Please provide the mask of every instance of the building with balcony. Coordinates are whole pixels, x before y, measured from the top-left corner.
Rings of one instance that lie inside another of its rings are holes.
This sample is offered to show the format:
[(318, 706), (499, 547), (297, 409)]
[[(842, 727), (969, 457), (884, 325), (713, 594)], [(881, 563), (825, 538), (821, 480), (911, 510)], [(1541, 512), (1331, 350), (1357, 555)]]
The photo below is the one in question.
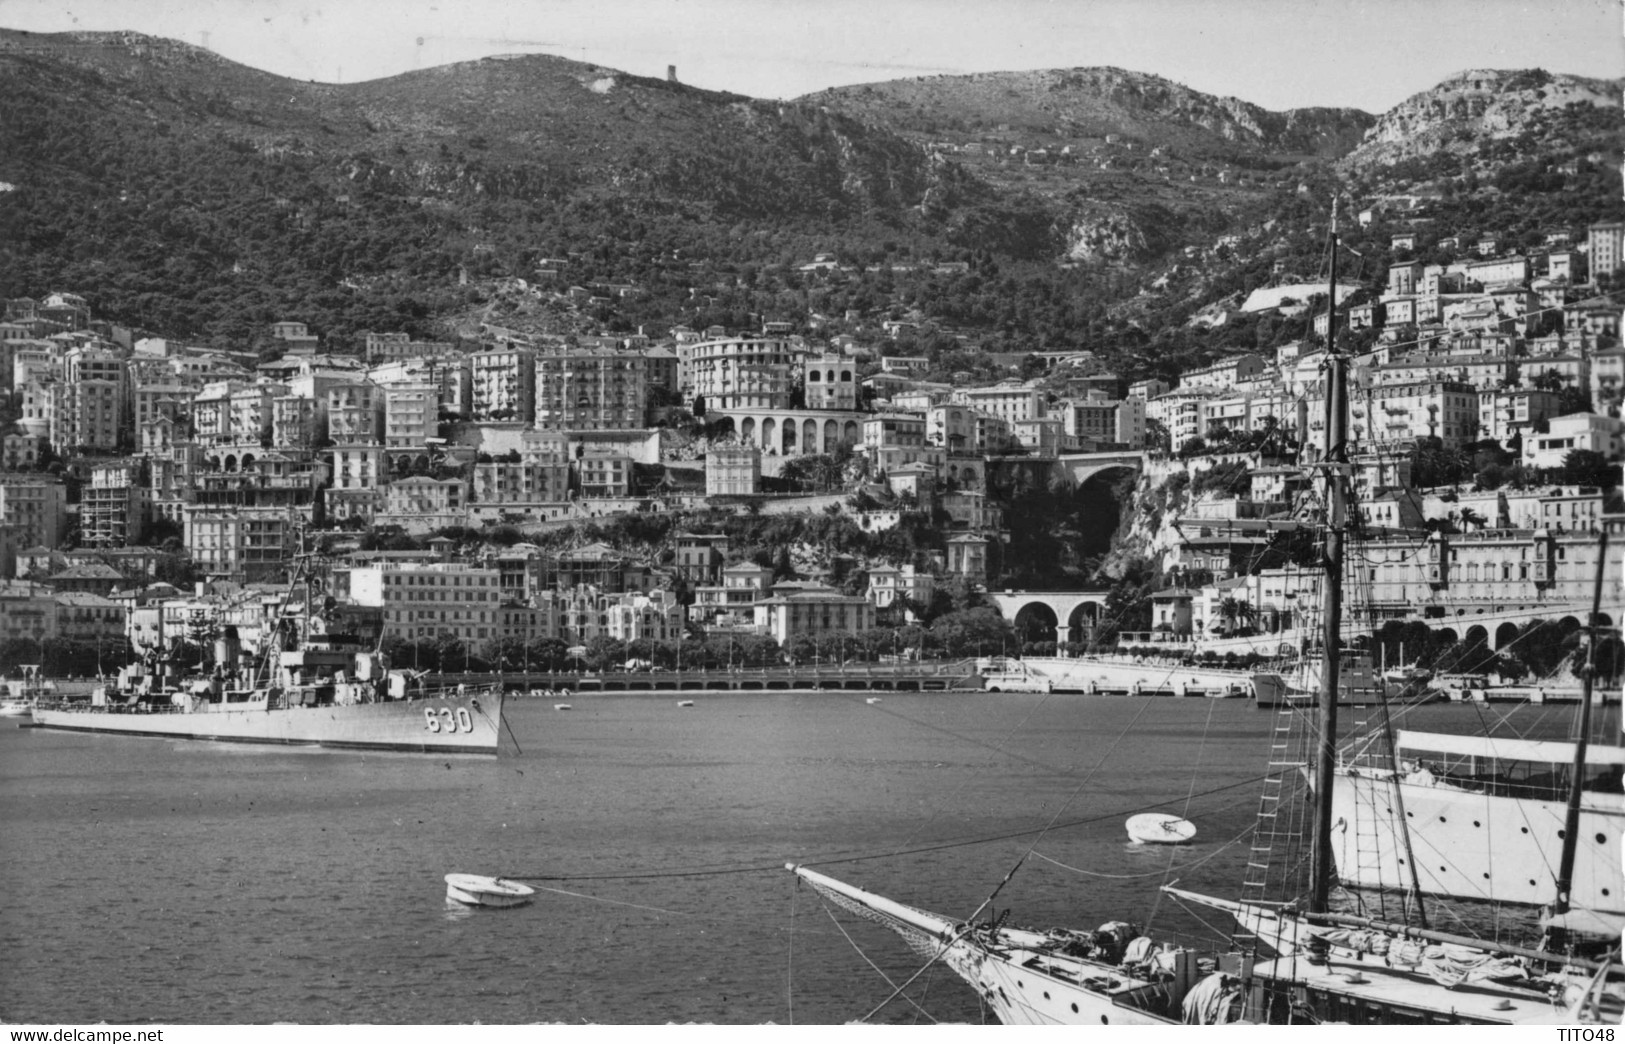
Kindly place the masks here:
[(472, 419), (477, 422), (506, 421), (529, 425), (535, 419), (536, 357), (532, 350), (515, 347), (498, 347), (474, 353), (470, 358), (471, 373)]
[(644, 427), (649, 387), (646, 359), (642, 355), (616, 352), (569, 352), (539, 355), (535, 363), (535, 423), (538, 430), (577, 431), (634, 429)]
[(703, 399), (707, 411), (723, 412), (758, 409), (782, 409), (790, 407), (799, 355), (787, 340), (775, 338), (723, 338), (679, 344), (677, 349), (679, 391), (688, 403)]

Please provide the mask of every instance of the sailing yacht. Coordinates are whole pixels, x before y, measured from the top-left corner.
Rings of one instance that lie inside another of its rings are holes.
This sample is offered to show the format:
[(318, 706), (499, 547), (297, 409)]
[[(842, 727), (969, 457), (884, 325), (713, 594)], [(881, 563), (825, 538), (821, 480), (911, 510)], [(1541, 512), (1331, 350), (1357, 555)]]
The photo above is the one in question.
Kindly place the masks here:
[[(1575, 957), (1568, 949), (1560, 921), (1542, 950), (1497, 946), (1479, 940), (1333, 911), (1330, 899), (1335, 876), (1333, 801), (1341, 650), (1343, 547), (1347, 526), (1347, 357), (1336, 351), (1334, 305), (1327, 331), (1326, 452), (1318, 467), (1326, 483), (1326, 504), (1320, 684), (1312, 760), (1314, 811), (1308, 892), (1295, 902), (1232, 901), (1165, 886), (1164, 894), (1232, 916), (1238, 927), (1235, 950), (1208, 959), (1187, 946), (1158, 943), (1127, 922), (1113, 921), (1093, 931), (1060, 929), (1042, 932), (1004, 926), (1003, 919), (978, 922), (982, 909), (963, 919), (922, 911), (800, 866), (786, 867), (831, 902), (892, 927), (932, 963), (942, 961), (969, 984), (1002, 1022), (1030, 1024), (1129, 1024), (1306, 1023), (1523, 1025), (1618, 1020), (1625, 1009), (1625, 966)], [(1577, 785), (1568, 804), (1565, 847), (1557, 887), (1559, 917), (1568, 909), (1579, 800)], [(1335, 305), (1337, 237), (1334, 205), (1330, 234), (1331, 300)], [(1276, 751), (1272, 778), (1278, 786), (1287, 764)]]

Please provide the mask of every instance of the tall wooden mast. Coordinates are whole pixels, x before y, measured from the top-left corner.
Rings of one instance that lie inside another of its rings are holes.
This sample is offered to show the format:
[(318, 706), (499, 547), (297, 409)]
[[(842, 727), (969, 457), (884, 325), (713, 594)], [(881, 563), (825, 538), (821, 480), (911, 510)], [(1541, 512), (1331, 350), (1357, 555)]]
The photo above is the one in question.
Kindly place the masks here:
[(1313, 913), (1327, 912), (1335, 870), (1332, 860), (1332, 805), (1337, 734), (1337, 712), (1342, 614), (1343, 547), (1347, 508), (1346, 476), (1347, 360), (1336, 348), (1337, 262), (1337, 202), (1334, 197), (1329, 237), (1330, 257), (1326, 343), (1325, 426), (1326, 449), (1321, 464), (1326, 481), (1327, 513), (1324, 552), (1322, 666), (1319, 693), (1318, 738), (1315, 767), (1313, 834), (1311, 853), (1311, 887), (1308, 910)]

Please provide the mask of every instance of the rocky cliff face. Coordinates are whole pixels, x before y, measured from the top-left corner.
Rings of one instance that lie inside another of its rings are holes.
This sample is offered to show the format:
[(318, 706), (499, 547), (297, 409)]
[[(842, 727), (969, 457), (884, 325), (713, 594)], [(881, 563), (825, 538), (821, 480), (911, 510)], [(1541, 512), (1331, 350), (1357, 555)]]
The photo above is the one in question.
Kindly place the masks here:
[(1236, 98), (1210, 96), (1157, 76), (1108, 67), (924, 77), (832, 89), (811, 95), (806, 99), (903, 132), (952, 136), (1003, 132), (1079, 138), (1126, 134), (1151, 146), (1166, 145), (1197, 155), (1230, 153), (1291, 154), (1336, 158), (1355, 145), (1374, 117), (1354, 109), (1309, 108), (1276, 113)]
[(1530, 70), (1470, 70), (1453, 75), (1433, 88), (1413, 96), (1380, 117), (1368, 131), (1359, 146), (1342, 161), (1347, 168), (1358, 171), (1417, 157), (1424, 157), (1443, 150), (1461, 154), (1474, 151), (1486, 143), (1542, 130), (1569, 106), (1621, 109), (1621, 81), (1605, 81)]

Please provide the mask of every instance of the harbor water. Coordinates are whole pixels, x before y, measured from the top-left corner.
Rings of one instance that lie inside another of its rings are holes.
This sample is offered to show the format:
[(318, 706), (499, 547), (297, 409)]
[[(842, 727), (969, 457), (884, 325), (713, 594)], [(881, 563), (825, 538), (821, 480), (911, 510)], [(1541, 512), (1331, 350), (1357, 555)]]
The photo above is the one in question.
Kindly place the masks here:
[[(900, 984), (924, 963), (889, 932), (826, 906), (782, 867), (800, 861), (908, 904), (966, 918), (1021, 864), (982, 916), (1011, 911), (1009, 924), (1089, 928), (1120, 918), (1218, 945), (1229, 924), (1205, 924), (1157, 894), (1163, 881), (1234, 896), (1248, 848), (1234, 841), (1252, 824), (1274, 715), (1239, 701), (961, 694), (742, 693), (694, 694), (691, 708), (666, 695), (576, 695), (568, 712), (545, 700), (512, 700), (500, 758), (365, 754), (58, 733), (0, 725), (0, 880), (0, 1021), (11, 1023), (842, 1023), (870, 1015), (894, 990), (864, 958)], [(977, 998), (940, 966), (882, 1009), (875, 1022), (983, 1021)], [(448, 907), (442, 878), (452, 871), (517, 877), (538, 888), (534, 904), (504, 911)], [(1198, 824), (1196, 844), (1171, 849), (1129, 845), (1122, 821), (1146, 810), (1170, 811)], [(1481, 708), (1425, 707), (1408, 725), (1472, 730)], [(1567, 710), (1528, 708), (1513, 713), (1519, 730), (1560, 736)]]

